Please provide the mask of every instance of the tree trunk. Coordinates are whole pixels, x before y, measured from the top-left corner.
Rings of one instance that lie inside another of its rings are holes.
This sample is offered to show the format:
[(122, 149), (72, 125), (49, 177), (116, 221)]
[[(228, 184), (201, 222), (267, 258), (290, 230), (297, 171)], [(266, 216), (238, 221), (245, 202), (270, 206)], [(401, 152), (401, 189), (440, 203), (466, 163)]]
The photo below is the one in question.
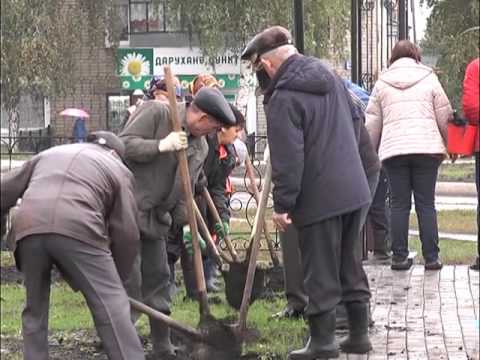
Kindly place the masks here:
[(19, 118), (18, 107), (14, 107), (8, 110), (8, 123), (9, 127), (8, 134), (8, 147), (9, 155), (10, 155), (17, 149), (19, 130), (20, 128), (19, 124), (20, 120)]

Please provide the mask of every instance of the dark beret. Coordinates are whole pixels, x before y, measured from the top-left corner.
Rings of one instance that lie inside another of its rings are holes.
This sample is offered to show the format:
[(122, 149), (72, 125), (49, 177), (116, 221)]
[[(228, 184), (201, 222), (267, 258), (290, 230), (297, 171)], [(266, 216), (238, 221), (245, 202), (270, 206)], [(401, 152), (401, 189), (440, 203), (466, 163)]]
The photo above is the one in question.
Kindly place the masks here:
[(292, 39), (290, 32), (286, 29), (280, 26), (274, 26), (264, 30), (260, 33), (255, 36), (247, 45), (243, 51), (241, 57), (244, 60), (249, 60), (255, 62), (259, 56), (269, 51), (277, 48), (281, 46), (289, 44), (293, 44)]
[(193, 100), (193, 104), (199, 108), (202, 111), (213, 117), (220, 122), (228, 126), (236, 125), (236, 120), (228, 102), (223, 95), (219, 90), (215, 88), (203, 87), (197, 93)]
[(95, 131), (88, 134), (86, 141), (91, 143), (95, 143), (103, 146), (115, 151), (123, 161), (125, 154), (125, 146), (122, 140), (118, 136), (111, 132), (107, 131)]

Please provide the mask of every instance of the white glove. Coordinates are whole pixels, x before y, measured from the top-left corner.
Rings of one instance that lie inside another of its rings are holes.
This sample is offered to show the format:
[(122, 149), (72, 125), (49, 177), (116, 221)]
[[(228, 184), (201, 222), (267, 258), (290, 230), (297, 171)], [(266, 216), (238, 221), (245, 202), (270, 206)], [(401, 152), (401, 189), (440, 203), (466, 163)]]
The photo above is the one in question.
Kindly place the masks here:
[(188, 146), (187, 134), (183, 131), (176, 132), (174, 131), (167, 136), (159, 142), (158, 148), (161, 153), (165, 152), (169, 152), (182, 150), (187, 148)]

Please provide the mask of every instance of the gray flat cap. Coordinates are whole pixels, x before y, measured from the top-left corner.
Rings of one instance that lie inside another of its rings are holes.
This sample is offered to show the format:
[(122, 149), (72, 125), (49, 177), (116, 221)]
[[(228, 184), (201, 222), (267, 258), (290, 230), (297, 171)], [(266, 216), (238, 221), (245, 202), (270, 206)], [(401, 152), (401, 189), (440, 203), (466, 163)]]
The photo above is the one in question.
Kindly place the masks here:
[(236, 125), (236, 120), (228, 102), (223, 95), (219, 90), (215, 88), (203, 87), (198, 91), (193, 100), (193, 104), (195, 105), (202, 111), (213, 117), (220, 122), (228, 126)]
[(284, 45), (293, 44), (291, 35), (289, 31), (283, 27), (279, 26), (274, 26), (264, 30), (258, 34), (248, 43), (243, 51), (241, 56), (242, 60), (249, 60), (253, 63), (255, 63), (259, 56), (269, 51), (277, 48)]
[(103, 146), (115, 151), (122, 160), (124, 160), (125, 152), (125, 146), (122, 140), (118, 136), (111, 132), (107, 131), (95, 131), (88, 134), (86, 141), (91, 143), (95, 143)]

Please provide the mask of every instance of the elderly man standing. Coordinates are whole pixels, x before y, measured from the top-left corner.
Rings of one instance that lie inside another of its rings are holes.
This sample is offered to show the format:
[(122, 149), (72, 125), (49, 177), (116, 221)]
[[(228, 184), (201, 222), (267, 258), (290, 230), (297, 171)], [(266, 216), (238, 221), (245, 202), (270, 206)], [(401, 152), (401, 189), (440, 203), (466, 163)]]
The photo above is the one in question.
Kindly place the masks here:
[[(134, 174), (136, 182), (136, 197), (139, 210), (139, 222), (141, 242), (141, 255), (134, 272), (134, 277), (141, 278), (141, 295), (145, 303), (157, 310), (170, 315), (170, 272), (167, 259), (166, 242), (172, 221), (181, 226), (187, 223), (183, 194), (176, 151), (186, 149), (192, 185), (196, 182), (208, 152), (208, 147), (204, 135), (220, 129), (223, 125), (235, 125), (235, 118), (229, 105), (218, 89), (205, 88), (200, 91), (187, 109), (183, 103), (178, 105), (184, 131), (177, 132), (171, 131), (170, 107), (163, 102), (153, 100), (144, 102), (133, 115), (120, 135), (126, 146), (126, 160)], [(150, 317), (150, 326), (154, 352), (157, 359), (175, 358), (175, 350), (171, 343), (169, 327)]]
[(368, 303), (370, 294), (367, 277), (362, 267), (362, 244), (359, 236), (364, 210), (372, 200), (359, 152), (347, 95), (341, 81), (317, 59), (300, 55), (292, 44), (290, 32), (276, 25), (265, 30), (252, 39), (242, 54), (242, 58), (251, 60), (264, 95), (267, 111), (267, 130), (271, 155), (274, 208), (273, 220), (281, 232), (292, 222), (298, 229), (304, 276), (305, 289), (309, 299), (305, 311), (310, 329), (310, 338), (305, 348), (289, 353), (289, 360), (308, 360), (338, 357), (338, 350), (335, 341), (335, 307), (342, 299), (346, 305), (349, 321), (350, 334), (340, 345), (343, 351), (351, 353), (366, 353), (372, 348), (368, 336)]
[(130, 320), (129, 302), (121, 280), (126, 278), (130, 270), (139, 245), (139, 233), (137, 223), (137, 208), (133, 192), (133, 176), (121, 160), (124, 153), (124, 144), (113, 133), (99, 131), (89, 135), (86, 140), (92, 143), (73, 144), (54, 147), (35, 156), (22, 167), (1, 175), (1, 217), (22, 198), (21, 204), (16, 207), (9, 239), (14, 242), (16, 264), (25, 276), (26, 302), (22, 317), (24, 349), (23, 356), (25, 360), (48, 360), (48, 318), (51, 276), (51, 269), (54, 264), (73, 288), (82, 292), (91, 311), (97, 330), (109, 359), (130, 360), (144, 360), (143, 347)]

